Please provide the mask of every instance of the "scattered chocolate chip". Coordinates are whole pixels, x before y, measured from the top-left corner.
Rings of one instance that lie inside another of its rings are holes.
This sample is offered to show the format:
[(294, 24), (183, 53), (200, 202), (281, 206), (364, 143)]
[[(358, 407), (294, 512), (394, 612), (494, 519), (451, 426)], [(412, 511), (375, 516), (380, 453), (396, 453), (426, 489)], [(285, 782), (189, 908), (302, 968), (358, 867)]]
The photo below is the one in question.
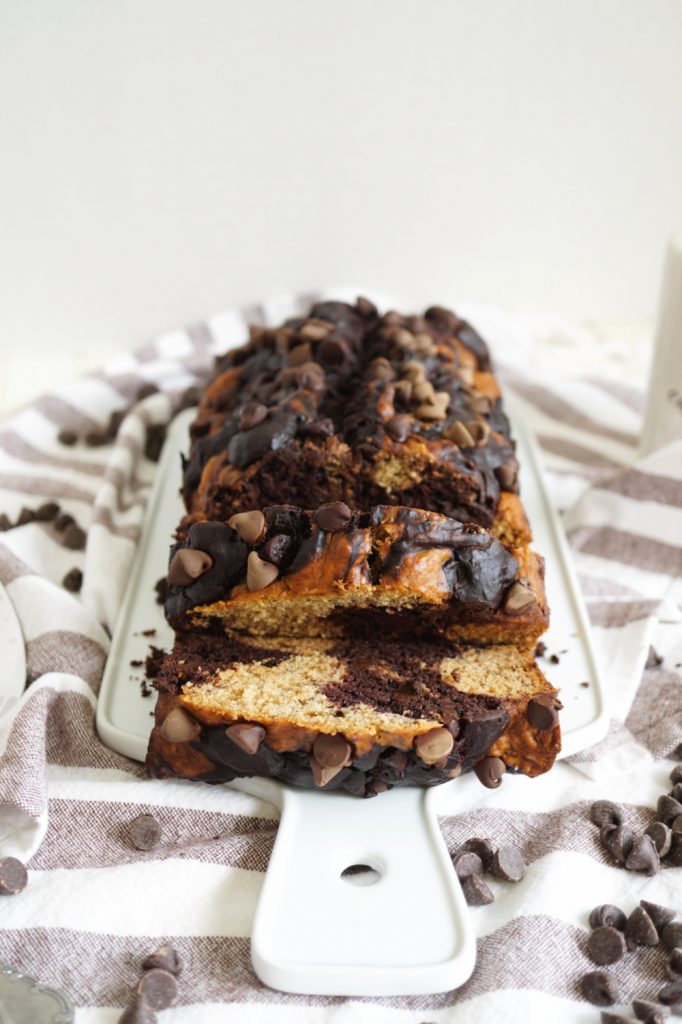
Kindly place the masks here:
[(658, 1000), (665, 1005), (673, 1007), (675, 1011), (682, 1008), (682, 981), (674, 982), (663, 987), (658, 994)]
[(162, 607), (165, 603), (167, 594), (167, 581), (165, 576), (159, 578), (154, 585), (154, 589), (156, 597), (156, 603)]
[(480, 421), (467, 421), (466, 427), (477, 445), (485, 444), (490, 436), (491, 430), (488, 424), (484, 421)]
[(318, 736), (313, 744), (312, 753), (317, 763), (323, 767), (332, 768), (349, 764), (352, 758), (352, 748), (345, 738), (341, 734), (331, 735), (322, 733)]
[(592, 929), (603, 926), (609, 926), (615, 928), (620, 931), (624, 929), (627, 918), (624, 912), (619, 908), (613, 905), (607, 904), (596, 906), (589, 914), (589, 923)]
[(547, 648), (546, 644), (542, 641), (539, 641), (536, 646), (535, 651), (535, 658), (542, 657), (546, 654)]
[(366, 371), (366, 378), (370, 380), (392, 381), (395, 377), (396, 373), (389, 360), (383, 357), (379, 357), (372, 360), (369, 364)]
[(506, 881), (515, 882), (521, 881), (525, 875), (526, 871), (526, 866), (523, 858), (520, 852), (516, 847), (510, 846), (503, 846), (494, 852), (492, 864), (492, 871), (494, 875)]
[(367, 319), (375, 318), (378, 314), (377, 307), (369, 300), (366, 297), (360, 296), (356, 300), (355, 307), (360, 315)]
[(512, 493), (519, 493), (519, 476), (517, 466), (502, 465), (493, 470), (502, 490)]
[(654, 647), (650, 646), (644, 668), (648, 670), (660, 666), (664, 659), (658, 655)]
[(602, 1024), (631, 1024), (626, 1017), (620, 1014), (602, 1010), (600, 1017)]
[(315, 785), (321, 788), (325, 786), (343, 770), (344, 765), (340, 764), (333, 766), (322, 766), (311, 753), (309, 760), (310, 767), (312, 772)]
[(473, 874), (464, 878), (461, 883), (462, 890), (467, 904), (470, 906), (480, 906), (492, 904), (494, 901), (494, 896), (491, 890), (485, 881), (479, 875)]
[(682, 922), (673, 922), (667, 924), (662, 928), (661, 933), (662, 941), (667, 950), (671, 950), (678, 948), (682, 948)]
[(654, 842), (650, 836), (645, 834), (635, 841), (631, 851), (627, 856), (624, 867), (628, 870), (641, 872), (648, 876), (654, 875), (660, 868), (660, 859)]
[(616, 864), (623, 866), (633, 847), (635, 839), (634, 834), (631, 829), (625, 826), (607, 825), (602, 826), (600, 833), (600, 840), (605, 849), (611, 854)]
[(678, 980), (682, 980), (682, 948), (674, 948), (671, 953), (666, 968), (666, 972), (669, 978), (674, 981)]
[(680, 783), (682, 783), (682, 764), (679, 764), (674, 767), (670, 773), (669, 777), (673, 785)]
[(507, 614), (512, 615), (521, 614), (536, 603), (536, 595), (528, 581), (522, 578), (520, 578), (512, 584), (507, 593), (504, 602), (504, 609)]
[(429, 421), (439, 421), (447, 419), (447, 411), (450, 400), (450, 396), (448, 392), (435, 392), (432, 398), (419, 405), (416, 410), (416, 415), (421, 419)]
[(548, 694), (541, 694), (529, 700), (526, 711), (526, 716), (528, 721), (531, 726), (541, 731), (546, 731), (555, 727), (558, 722), (558, 714), (554, 704), (554, 700), (552, 696)]
[(10, 519), (6, 513), (0, 513), (0, 532), (5, 532), (12, 528), (12, 523)]
[(333, 324), (322, 321), (306, 322), (298, 332), (300, 336), (311, 341), (317, 341), (326, 337), (333, 329)]
[(266, 541), (261, 550), (261, 557), (266, 561), (280, 568), (287, 562), (294, 545), (294, 538), (287, 534), (275, 534)]
[(483, 866), (486, 871), (490, 871), (492, 867), (493, 854), (494, 852), (491, 844), (487, 838), (472, 837), (464, 842), (461, 847), (461, 851), (468, 851), (476, 853), (482, 861)]
[(673, 785), (671, 792), (668, 794), (682, 804), (682, 783), (677, 783)]
[(656, 946), (660, 940), (654, 923), (644, 908), (638, 906), (630, 914), (625, 925), (624, 932), (628, 949), (632, 950), (639, 946)]
[(443, 436), (457, 444), (459, 448), (468, 447), (475, 447), (475, 441), (462, 421), (456, 420), (443, 431)]
[(663, 795), (658, 799), (657, 806), (657, 816), (660, 821), (669, 826), (682, 812), (682, 803), (667, 795)]
[(668, 1015), (667, 1011), (655, 1003), (648, 1001), (635, 999), (632, 1003), (633, 1010), (637, 1019), (643, 1022), (643, 1024), (663, 1024)]
[(201, 725), (196, 719), (181, 707), (176, 707), (171, 710), (165, 718), (160, 728), (160, 732), (163, 739), (170, 743), (187, 743), (197, 738), (201, 730)]
[(235, 530), (241, 540), (245, 543), (251, 545), (257, 544), (264, 537), (266, 523), (264, 513), (260, 510), (254, 510), (246, 512), (238, 513), (230, 517), (227, 522), (228, 526)]
[(676, 817), (670, 824), (671, 840), (677, 836), (682, 835), (682, 814)]
[(588, 681), (583, 681), (579, 683), (580, 688), (589, 688), (590, 684)]
[(16, 526), (21, 526), (29, 524), (36, 520), (36, 516), (35, 512), (27, 507), (22, 507), (19, 514), (16, 524)]
[(428, 379), (423, 379), (415, 382), (413, 389), (413, 395), (415, 400), (419, 402), (432, 402), (435, 396), (435, 390), (433, 385)]
[(172, 972), (158, 968), (154, 968), (145, 972), (140, 979), (136, 988), (137, 994), (142, 997), (149, 1007), (154, 1010), (163, 1010), (175, 1004), (178, 996), (177, 980)]
[(369, 781), (366, 786), (364, 795), (368, 798), (374, 797), (383, 792), (385, 792), (392, 788), (385, 780), (374, 778)]
[(147, 851), (152, 849), (157, 846), (160, 841), (162, 832), (161, 827), (157, 819), (150, 814), (141, 814), (135, 818), (130, 822), (128, 835), (131, 843), (134, 848), (143, 851)]
[(170, 944), (163, 944), (145, 958), (142, 963), (142, 969), (146, 971), (158, 968), (167, 971), (176, 976), (180, 974), (182, 969), (182, 961), (177, 951)]
[(485, 757), (475, 765), (473, 769), (479, 780), (486, 788), (498, 788), (501, 784), (503, 776), (506, 771), (506, 765), (499, 757)]
[(264, 404), (256, 402), (249, 402), (244, 407), (241, 413), (238, 423), (238, 429), (242, 431), (251, 429), (263, 422), (267, 417), (269, 412), (268, 408)]
[(645, 900), (640, 900), (640, 905), (648, 914), (659, 932), (669, 923), (674, 920), (676, 913), (674, 910)]
[(74, 431), (67, 429), (61, 429), (58, 434), (58, 440), (62, 445), (72, 447), (78, 442), (78, 436)]
[(414, 741), (414, 748), (419, 758), (427, 765), (433, 765), (445, 758), (450, 754), (454, 746), (454, 739), (452, 733), (443, 726), (418, 735)]
[(318, 350), (319, 357), (322, 362), (330, 366), (339, 366), (345, 362), (350, 356), (350, 350), (347, 342), (341, 338), (333, 338), (327, 337), (321, 343)]
[(158, 1019), (155, 1013), (143, 998), (136, 998), (124, 1011), (118, 1020), (118, 1024), (157, 1024)]
[(401, 369), (402, 377), (414, 385), (419, 381), (426, 379), (426, 369), (423, 363), (417, 360), (412, 359), (403, 363)]
[(254, 592), (264, 589), (276, 580), (279, 574), (279, 569), (274, 565), (261, 559), (255, 551), (251, 551), (248, 557), (247, 564), (247, 576), (246, 583), (249, 591)]
[(616, 962), (622, 958), (626, 951), (626, 942), (623, 934), (615, 928), (608, 926), (601, 926), (591, 932), (587, 941), (587, 953), (594, 962), (600, 965), (608, 965)]
[(191, 548), (179, 548), (175, 553), (170, 564), (167, 580), (170, 585), (184, 587), (189, 585), (213, 567), (213, 561), (210, 555), (206, 552)]
[(153, 395), (158, 393), (159, 389), (154, 383), (146, 382), (137, 390), (135, 397), (135, 402), (140, 402)]
[(69, 526), (75, 522), (74, 517), (67, 513), (62, 513), (56, 517), (54, 524), (55, 530), (60, 533), (63, 533)]
[(144, 453), (147, 459), (153, 462), (158, 462), (166, 437), (167, 429), (165, 425), (161, 424), (147, 427)]
[(607, 824), (622, 825), (623, 821), (623, 815), (622, 808), (616, 804), (606, 800), (599, 800), (592, 804), (590, 810), (590, 820), (596, 825), (600, 827)]
[(70, 550), (84, 550), (86, 544), (87, 536), (84, 530), (73, 521), (64, 531), (61, 538), (63, 544)]
[(665, 857), (670, 850), (672, 843), (672, 832), (670, 828), (662, 822), (653, 822), (644, 832), (651, 838), (661, 859)]
[(549, 660), (551, 664), (556, 664), (554, 665), (560, 664), (560, 659), (559, 655), (555, 653), (550, 656)]
[(399, 414), (394, 416), (386, 422), (384, 426), (386, 431), (392, 439), (400, 443), (404, 442), (410, 434), (411, 424), (410, 417), (406, 414)]
[(402, 379), (396, 382), (394, 386), (394, 403), (396, 398), (405, 406), (409, 406), (412, 398), (413, 385), (411, 381)]
[(63, 578), (62, 585), (66, 590), (77, 594), (81, 589), (83, 580), (83, 576), (82, 571), (78, 568), (74, 566)]
[(460, 850), (452, 859), (456, 874), (460, 881), (473, 874), (482, 876), (484, 868), (480, 857), (475, 852)]
[(318, 527), (326, 532), (332, 533), (341, 531), (347, 528), (352, 518), (352, 513), (349, 507), (343, 501), (339, 501), (321, 505), (314, 514), (314, 520)]
[(27, 871), (23, 863), (16, 858), (9, 856), (0, 859), (0, 894), (8, 896), (17, 895), (25, 889), (28, 881), (28, 876)]
[(60, 509), (58, 504), (55, 502), (46, 502), (39, 506), (39, 507), (35, 512), (35, 520), (43, 522), (54, 520), (59, 513)]
[(620, 987), (617, 979), (611, 972), (599, 970), (585, 974), (581, 981), (581, 990), (584, 997), (595, 1006), (608, 1006), (620, 1001), (621, 995)]
[(106, 430), (99, 428), (94, 428), (85, 433), (84, 439), (85, 443), (88, 447), (100, 447), (106, 445), (110, 439), (107, 434)]

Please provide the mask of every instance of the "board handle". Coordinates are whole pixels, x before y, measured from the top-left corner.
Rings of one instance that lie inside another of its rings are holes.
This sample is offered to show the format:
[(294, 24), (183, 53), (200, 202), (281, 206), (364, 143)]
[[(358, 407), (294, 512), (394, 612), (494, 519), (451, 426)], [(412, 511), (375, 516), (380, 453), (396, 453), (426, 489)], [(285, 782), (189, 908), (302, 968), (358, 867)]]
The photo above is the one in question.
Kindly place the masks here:
[[(475, 964), (475, 941), (471, 919), (436, 819), (435, 803), (428, 799), (429, 791), (418, 787), (396, 788), (371, 800), (340, 794), (283, 788), (282, 819), (256, 912), (251, 942), (251, 957), (256, 974), (267, 986), (287, 992), (335, 995), (388, 995), (433, 993), (455, 989), (469, 977)], [(346, 871), (357, 865), (367, 865), (372, 872)]]

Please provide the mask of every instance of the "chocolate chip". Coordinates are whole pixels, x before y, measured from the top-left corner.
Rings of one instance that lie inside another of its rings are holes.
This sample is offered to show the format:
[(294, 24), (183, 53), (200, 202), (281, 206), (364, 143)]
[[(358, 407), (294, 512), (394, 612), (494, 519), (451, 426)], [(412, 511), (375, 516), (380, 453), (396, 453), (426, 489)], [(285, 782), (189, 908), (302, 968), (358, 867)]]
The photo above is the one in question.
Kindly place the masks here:
[(592, 804), (590, 810), (590, 820), (596, 825), (600, 827), (607, 824), (622, 825), (623, 821), (623, 812), (621, 806), (606, 800), (599, 800)]
[(456, 420), (443, 431), (443, 436), (450, 440), (454, 441), (460, 448), (467, 447), (475, 447), (475, 441), (464, 424), (460, 420)]
[(666, 968), (666, 972), (671, 980), (682, 980), (682, 948), (674, 948), (671, 953)]
[(492, 872), (498, 877), (506, 881), (515, 882), (521, 881), (525, 875), (526, 871), (526, 866), (523, 858), (520, 852), (516, 847), (510, 846), (503, 846), (494, 852), (492, 864)]
[(366, 378), (369, 380), (377, 380), (390, 381), (395, 378), (396, 373), (390, 362), (384, 357), (379, 357), (372, 360), (369, 364), (366, 371)]
[(192, 716), (182, 708), (176, 707), (169, 712), (160, 727), (160, 732), (163, 739), (170, 743), (185, 743), (196, 739), (201, 730), (200, 723)]
[(377, 307), (369, 300), (366, 297), (360, 296), (356, 300), (355, 307), (360, 315), (367, 319), (375, 318), (378, 314)]
[(256, 754), (266, 735), (266, 729), (262, 726), (258, 724), (246, 723), (236, 723), (226, 728), (225, 732), (228, 738), (247, 754), (252, 756)]
[(668, 826), (661, 822), (654, 822), (645, 830), (645, 834), (649, 836), (653, 841), (660, 858), (664, 858), (670, 850), (672, 843), (672, 831)]
[(667, 1011), (655, 1003), (648, 1001), (635, 999), (632, 1003), (633, 1010), (637, 1019), (647, 1024), (663, 1024), (668, 1015)]
[(58, 441), (63, 445), (71, 447), (75, 445), (78, 440), (78, 436), (74, 431), (67, 429), (61, 429), (58, 434)]
[(625, 862), (625, 868), (628, 870), (641, 872), (648, 876), (654, 875), (660, 868), (660, 859), (652, 838), (647, 835), (643, 835), (635, 841), (631, 851), (627, 856)]
[(627, 918), (624, 912), (616, 906), (608, 904), (596, 906), (589, 914), (589, 923), (592, 929), (603, 926), (610, 926), (622, 931), (625, 926)]
[(447, 419), (447, 411), (450, 400), (450, 395), (446, 392), (436, 392), (431, 400), (429, 400), (419, 405), (416, 410), (416, 415), (421, 419), (429, 421), (438, 421)]
[(79, 592), (81, 590), (83, 579), (82, 571), (78, 568), (74, 567), (63, 577), (62, 586), (68, 591), (75, 593)]
[(331, 366), (338, 366), (344, 363), (350, 357), (350, 349), (348, 343), (342, 338), (328, 338), (321, 342), (318, 352), (320, 360), (324, 363)]
[(228, 526), (235, 530), (241, 540), (245, 543), (251, 545), (257, 544), (262, 538), (265, 532), (266, 523), (264, 513), (260, 510), (253, 510), (246, 512), (238, 513), (230, 517), (227, 522)]
[(558, 722), (558, 714), (554, 705), (554, 700), (552, 696), (548, 694), (541, 694), (529, 700), (526, 711), (526, 716), (528, 721), (531, 726), (541, 731), (546, 731), (555, 727)]
[(650, 646), (644, 668), (648, 670), (660, 666), (663, 661), (663, 657), (659, 656), (653, 646)]
[(90, 447), (100, 447), (106, 445), (110, 440), (105, 429), (95, 428), (86, 433), (84, 437), (85, 444)]
[(184, 587), (191, 584), (213, 566), (213, 560), (208, 553), (193, 548), (180, 548), (175, 553), (170, 564), (167, 581), (171, 585)]
[(261, 557), (266, 561), (280, 568), (288, 562), (294, 545), (294, 538), (287, 534), (275, 534), (266, 541), (261, 550)]
[(581, 980), (581, 990), (584, 997), (595, 1006), (608, 1006), (620, 1001), (621, 995), (620, 987), (617, 979), (611, 972), (600, 970), (587, 973)]
[(491, 430), (488, 424), (483, 421), (467, 421), (465, 425), (467, 429), (477, 445), (485, 444), (490, 436)]
[(153, 462), (158, 462), (165, 441), (167, 430), (165, 425), (160, 424), (147, 427), (144, 454), (147, 459)]
[(163, 1010), (175, 1004), (178, 997), (178, 987), (176, 978), (170, 971), (154, 968), (144, 973), (138, 983), (136, 989), (137, 994), (142, 997), (149, 1007), (154, 1010)]
[(265, 421), (268, 415), (269, 410), (264, 404), (257, 402), (250, 402), (246, 404), (241, 412), (237, 427), (240, 431), (245, 430), (249, 430)]
[(157, 1024), (158, 1019), (154, 1011), (148, 1005), (144, 998), (138, 998), (125, 1009), (123, 1013), (118, 1019), (118, 1024)]
[(152, 849), (157, 846), (160, 841), (162, 833), (161, 827), (156, 818), (149, 814), (142, 814), (133, 819), (130, 823), (129, 828), (129, 839), (133, 847), (142, 851), (147, 851)]
[(463, 843), (461, 847), (461, 851), (468, 851), (476, 853), (482, 861), (483, 866), (486, 871), (490, 871), (492, 866), (493, 854), (493, 849), (491, 843), (486, 838), (472, 837)]
[(385, 780), (374, 778), (368, 782), (365, 788), (365, 797), (369, 798), (374, 797), (392, 788)]
[(39, 506), (39, 507), (35, 512), (35, 519), (42, 522), (54, 520), (59, 513), (59, 505), (55, 502), (46, 502)]
[(672, 950), (676, 948), (682, 948), (682, 922), (670, 922), (663, 927), (661, 933), (661, 937), (664, 945), (668, 950)]
[(512, 615), (520, 614), (525, 611), (536, 603), (536, 596), (529, 582), (522, 578), (520, 578), (513, 583), (507, 592), (504, 602), (504, 609), (507, 614)]
[(658, 994), (658, 1000), (665, 1005), (673, 1007), (675, 1010), (682, 1009), (682, 981), (674, 982), (663, 987)]
[(625, 826), (617, 826), (606, 824), (600, 829), (600, 839), (602, 844), (605, 848), (612, 856), (616, 864), (623, 866), (633, 847), (635, 838), (632, 830)]
[(0, 859), (0, 894), (9, 896), (16, 895), (23, 891), (26, 887), (28, 880), (27, 870), (22, 862), (16, 858), (10, 856)]
[(410, 404), (412, 397), (413, 386), (411, 381), (407, 380), (398, 380), (394, 386), (394, 403), (397, 398), (404, 406), (408, 406)]
[(678, 801), (682, 803), (682, 783), (677, 783), (673, 786), (669, 795)]
[(296, 377), (298, 387), (304, 389), (312, 391), (323, 391), (325, 388), (325, 371), (320, 365), (311, 361), (301, 365), (297, 370)]
[(410, 434), (411, 430), (411, 420), (409, 416), (405, 414), (398, 414), (389, 419), (384, 425), (386, 431), (393, 440), (401, 443), (405, 441)]
[(435, 390), (433, 384), (426, 379), (415, 382), (413, 389), (413, 395), (415, 400), (419, 402), (428, 402), (433, 400), (435, 396)]
[(485, 757), (475, 765), (473, 769), (479, 780), (486, 788), (498, 788), (501, 784), (506, 768), (504, 761), (497, 757)]
[(460, 850), (452, 859), (456, 874), (460, 881), (471, 875), (483, 875), (483, 863), (480, 858), (475, 852)]
[(674, 767), (670, 773), (669, 777), (673, 785), (680, 783), (682, 783), (682, 764), (679, 764)]
[(652, 920), (644, 908), (638, 906), (631, 913), (625, 925), (624, 932), (628, 949), (632, 950), (639, 946), (656, 946), (659, 941), (658, 933)]
[(587, 940), (587, 953), (594, 962), (600, 965), (608, 965), (616, 962), (622, 958), (626, 951), (626, 945), (624, 935), (615, 928), (608, 926), (602, 926), (592, 931)]
[(445, 758), (450, 754), (454, 746), (454, 739), (452, 733), (443, 726), (418, 735), (414, 741), (414, 748), (419, 758), (427, 765), (433, 765)]
[(682, 803), (667, 795), (663, 795), (658, 799), (657, 806), (657, 818), (665, 824), (670, 826), (674, 820), (682, 813)]
[(343, 501), (338, 501), (330, 503), (324, 504), (319, 507), (314, 514), (314, 520), (318, 527), (326, 532), (332, 533), (341, 531), (347, 528), (352, 518), (352, 513), (349, 507)]
[(426, 379), (426, 369), (423, 363), (417, 360), (412, 359), (407, 361), (402, 364), (401, 371), (402, 377), (413, 384)]
[(5, 532), (12, 528), (12, 523), (10, 519), (6, 513), (0, 513), (0, 532)]
[(64, 546), (71, 550), (82, 550), (85, 548), (87, 536), (83, 529), (73, 522), (65, 529), (62, 535), (62, 542)]
[(34, 511), (27, 507), (22, 507), (15, 526), (21, 526), (29, 524), (36, 520), (36, 515)]
[(315, 785), (321, 788), (325, 786), (343, 770), (344, 765), (340, 764), (333, 766), (322, 766), (312, 754), (309, 759), (309, 763), (312, 773)]
[(414, 334), (402, 327), (397, 327), (390, 332), (390, 339), (402, 348), (410, 349), (414, 342)]
[(251, 551), (248, 557), (247, 564), (247, 577), (246, 581), (248, 590), (254, 592), (264, 589), (276, 580), (279, 574), (279, 569), (274, 565), (261, 559), (255, 551)]
[(305, 342), (293, 347), (288, 353), (287, 359), (290, 366), (295, 367), (302, 365), (307, 362), (312, 361), (313, 355), (312, 348), (309, 342)]
[(674, 837), (682, 835), (682, 814), (676, 817), (670, 824), (671, 838), (671, 842)]
[(298, 332), (300, 336), (311, 341), (317, 341), (326, 337), (333, 329), (333, 324), (321, 321), (306, 322)]
[(494, 896), (491, 890), (484, 880), (475, 873), (464, 878), (461, 883), (462, 890), (467, 904), (470, 906), (480, 906), (492, 904), (494, 901)]
[(75, 522), (74, 517), (67, 513), (61, 513), (56, 519), (54, 525), (56, 532), (62, 533), (72, 524)]
[(135, 397), (135, 402), (140, 402), (149, 397), (159, 392), (159, 388), (154, 383), (146, 382), (137, 390)]
[(620, 1014), (602, 1010), (600, 1016), (602, 1024), (631, 1024), (626, 1017)]
[(669, 923), (674, 920), (677, 911), (645, 900), (640, 900), (640, 905), (648, 914), (659, 932)]
[(180, 957), (176, 950), (170, 944), (163, 944), (145, 958), (142, 963), (143, 970), (151, 970), (156, 968), (167, 971), (176, 976), (182, 971), (182, 962)]
[(313, 743), (312, 752), (317, 763), (323, 767), (332, 768), (349, 764), (352, 756), (352, 748), (345, 738), (339, 734), (334, 735), (320, 734)]

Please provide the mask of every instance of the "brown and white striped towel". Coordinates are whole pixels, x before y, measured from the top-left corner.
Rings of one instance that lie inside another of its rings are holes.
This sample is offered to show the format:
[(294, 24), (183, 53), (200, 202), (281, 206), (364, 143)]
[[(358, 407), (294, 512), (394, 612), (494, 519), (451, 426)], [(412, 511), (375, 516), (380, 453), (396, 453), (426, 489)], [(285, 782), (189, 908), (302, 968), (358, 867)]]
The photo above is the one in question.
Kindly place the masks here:
[[(498, 315), (481, 325), (544, 451), (550, 488), (565, 517), (604, 669), (613, 720), (606, 740), (539, 779), (511, 778), (499, 791), (485, 791), (471, 778), (461, 779), (455, 812), (441, 818), (450, 850), (475, 833), (519, 845), (530, 867), (522, 885), (497, 885), (495, 904), (474, 911), (479, 956), (473, 977), (460, 989), (436, 996), (363, 999), (291, 996), (263, 988), (251, 970), (248, 945), (251, 922), (278, 824), (271, 807), (228, 788), (146, 779), (140, 766), (105, 748), (93, 728), (97, 689), (155, 469), (144, 453), (146, 428), (169, 421), (186, 386), (206, 380), (215, 354), (244, 339), (246, 320), (276, 320), (309, 304), (309, 295), (215, 317), (188, 330), (178, 330), (19, 411), (0, 431), (0, 510), (15, 521), (22, 509), (53, 499), (88, 530), (85, 553), (66, 549), (50, 524), (32, 522), (0, 534), (0, 574), (24, 630), (31, 684), (18, 705), (0, 711), (0, 853), (28, 861), (30, 885), (18, 898), (0, 898), (0, 957), (66, 992), (78, 1007), (78, 1022), (115, 1022), (135, 982), (141, 957), (162, 940), (172, 941), (185, 961), (179, 1006), (163, 1013), (162, 1020), (226, 1024), (268, 1020), (274, 1011), (282, 1024), (463, 1022), (596, 1021), (598, 1011), (581, 1000), (576, 981), (590, 965), (585, 953), (586, 913), (598, 902), (612, 902), (630, 910), (641, 897), (680, 908), (681, 869), (667, 868), (651, 879), (624, 871), (608, 863), (585, 812), (590, 802), (603, 796), (623, 802), (634, 825), (648, 821), (675, 757), (682, 756), (682, 441), (637, 462), (634, 456), (643, 400), (640, 391), (604, 378), (539, 380), (515, 359), (520, 324)], [(629, 957), (616, 967), (627, 998), (654, 995), (662, 977), (658, 951)], [(83, 431), (103, 426), (114, 409), (128, 410), (114, 445), (65, 448), (56, 438), (61, 428)], [(162, 846), (149, 853), (133, 852), (122, 837), (126, 823), (143, 810), (153, 813), (165, 827)], [(63, 576), (76, 565), (85, 573), (80, 598), (61, 588)], [(644, 671), (644, 656), (651, 641), (665, 658), (662, 666)], [(134, 402), (143, 383), (156, 384), (161, 392)]]

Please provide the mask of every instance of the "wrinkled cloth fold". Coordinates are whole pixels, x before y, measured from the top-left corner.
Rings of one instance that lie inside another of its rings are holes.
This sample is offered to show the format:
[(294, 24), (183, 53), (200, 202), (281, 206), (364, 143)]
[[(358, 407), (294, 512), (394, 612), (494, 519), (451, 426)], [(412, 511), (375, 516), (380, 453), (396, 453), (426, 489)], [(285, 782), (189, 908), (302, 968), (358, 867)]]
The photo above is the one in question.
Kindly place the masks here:
[[(682, 869), (666, 868), (651, 879), (616, 868), (601, 848), (587, 812), (591, 801), (604, 796), (624, 803), (630, 825), (642, 828), (652, 820), (657, 796), (669, 789), (668, 773), (682, 751), (682, 440), (637, 460), (643, 393), (624, 382), (595, 376), (559, 379), (535, 374), (523, 363), (519, 321), (499, 313), (473, 321), (490, 341), (504, 387), (542, 448), (549, 491), (564, 519), (604, 675), (611, 721), (606, 737), (536, 780), (512, 777), (497, 791), (484, 791), (472, 776), (458, 780), (440, 821), (450, 852), (472, 834), (519, 846), (530, 867), (520, 885), (494, 883), (496, 903), (473, 911), (479, 953), (473, 976), (462, 988), (434, 996), (379, 998), (304, 997), (274, 992), (261, 985), (250, 966), (248, 935), (278, 823), (271, 806), (230, 788), (146, 779), (142, 766), (104, 747), (94, 730), (97, 693), (155, 473), (152, 444), (186, 399), (187, 388), (207, 382), (216, 356), (247, 337), (247, 322), (274, 322), (307, 309), (313, 296), (301, 295), (229, 312), (171, 333), (36, 401), (0, 425), (0, 509), (15, 523), (22, 511), (55, 501), (88, 534), (84, 551), (68, 545), (54, 523), (32, 521), (0, 533), (0, 577), (19, 619), (25, 642), (29, 685), (19, 702), (0, 705), (0, 856), (12, 854), (27, 861), (31, 880), (24, 894), (1, 902), (0, 957), (67, 993), (78, 1007), (78, 1022), (114, 1021), (128, 1000), (143, 956), (162, 941), (172, 941), (185, 960), (178, 1007), (163, 1013), (167, 1021), (258, 1021), (274, 1010), (283, 1022), (523, 1022), (551, 1014), (557, 1022), (596, 1019), (597, 1011), (580, 999), (578, 978), (592, 966), (585, 953), (587, 914), (596, 903), (612, 902), (630, 911), (640, 898), (678, 906)], [(654, 996), (661, 971), (650, 957), (630, 957), (617, 967), (626, 999)], [(132, 850), (124, 835), (128, 821), (141, 812), (153, 813), (164, 827), (162, 844), (149, 854)], [(118, 432), (107, 444), (65, 446), (58, 432), (100, 433), (115, 412), (123, 414)], [(75, 568), (84, 573), (81, 594), (67, 592), (62, 580)], [(651, 643), (664, 660), (644, 668)]]

